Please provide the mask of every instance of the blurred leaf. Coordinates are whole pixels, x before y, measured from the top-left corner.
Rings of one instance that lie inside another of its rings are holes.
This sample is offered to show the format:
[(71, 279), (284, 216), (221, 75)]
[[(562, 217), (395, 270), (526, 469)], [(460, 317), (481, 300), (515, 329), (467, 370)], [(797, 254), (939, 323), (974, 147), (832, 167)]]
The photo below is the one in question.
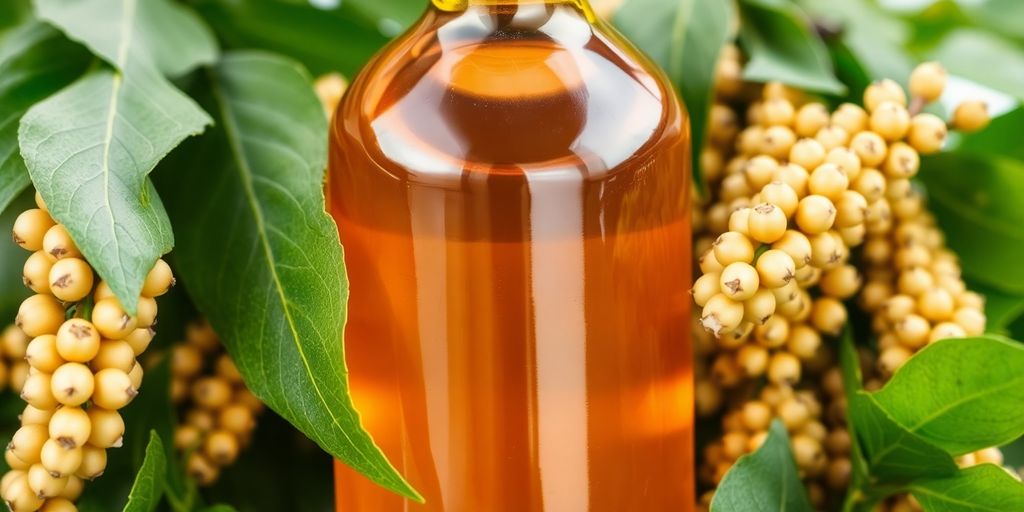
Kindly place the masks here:
[(921, 480), (915, 482), (908, 487), (910, 491), (924, 509), (929, 512), (990, 512), (1015, 511), (1024, 510), (1024, 484), (1008, 474), (998, 466), (986, 463), (960, 470), (956, 475), (944, 478)]
[(1009, 42), (989, 33), (974, 29), (958, 29), (945, 36), (932, 54), (932, 58), (941, 62), (951, 74), (957, 75), (1024, 100), (1024, 52)]
[[(840, 367), (843, 378), (844, 394), (847, 400), (847, 418), (850, 414), (849, 408), (857, 399), (857, 393), (862, 391), (862, 375), (857, 352), (853, 340), (853, 331), (848, 324), (840, 341), (839, 353)], [(855, 442), (851, 446), (851, 488), (855, 489), (860, 487), (866, 480), (868, 476), (868, 465), (862, 449), (859, 443)], [(847, 430), (852, 440), (857, 438), (856, 422), (847, 421)]]
[(178, 229), (177, 269), (195, 303), (219, 333), (253, 392), (326, 450), (384, 486), (408, 497), (418, 496), (391, 466), (362, 427), (348, 392), (342, 333), (346, 317), (347, 282), (337, 228), (325, 210), (322, 185), (326, 163), (327, 123), (306, 72), (294, 61), (258, 52), (239, 52), (226, 56), (212, 73), (212, 96), (207, 102), (218, 115), (218, 129), (178, 154), (181, 158), (168, 164), (172, 169), (161, 173), (161, 189), (167, 193), (171, 214)]
[(779, 419), (775, 419), (770, 427), (768, 437), (756, 452), (740, 457), (727, 473), (715, 492), (710, 508), (711, 512), (727, 512), (743, 510), (749, 510), (756, 505), (756, 510), (763, 512), (790, 512), (813, 511), (800, 478), (790, 447), (787, 431)]
[(1024, 265), (1019, 264), (1024, 258), (1024, 209), (1020, 208), (1020, 198), (1024, 196), (1024, 163), (1014, 160), (947, 153), (925, 158), (918, 178), (926, 185), (929, 196), (929, 205), (947, 236), (947, 243), (960, 257), (964, 274), (993, 288), (1013, 293), (1024, 293)]
[(958, 455), (1011, 442), (1024, 434), (1024, 363), (1024, 347), (1018, 343), (992, 337), (941, 340), (927, 346), (906, 362), (886, 385), (874, 395), (880, 405), (895, 421), (912, 433), (954, 455)]
[(19, 150), (17, 134), (19, 120), (28, 108), (65, 86), (84, 72), (91, 59), (89, 53), (81, 47), (67, 40), (60, 32), (41, 22), (30, 20), (15, 27), (4, 38), (0, 47), (0, 211), (4, 210), (11, 201), (30, 184), (30, 178)]
[(880, 406), (873, 395), (863, 391), (858, 391), (848, 405), (848, 420), (854, 427), (857, 439), (860, 444), (872, 476), (893, 483), (924, 477), (941, 477), (955, 474), (957, 467), (949, 454), (904, 429)]
[(84, 44), (122, 72), (130, 73), (128, 63), (139, 60), (150, 62), (165, 75), (178, 76), (200, 65), (211, 64), (216, 60), (218, 49), (212, 33), (197, 15), (186, 6), (166, 0), (80, 0), (73, 2), (62, 0), (35, 0), (38, 16), (63, 30), (71, 38)]
[[(402, 30), (410, 26), (424, 11), (425, 2), (421, 0), (390, 0), (386, 1), (374, 0), (346, 0), (342, 2), (343, 8), (349, 8), (361, 14), (374, 22), (379, 32), (387, 36), (393, 37)], [(344, 10), (338, 9), (336, 11), (344, 15)]]
[(127, 503), (124, 508), (124, 512), (151, 512), (156, 509), (164, 492), (165, 478), (167, 471), (167, 460), (164, 447), (160, 437), (155, 430), (151, 430), (143, 464), (137, 472)]
[(1020, 134), (1024, 132), (1024, 107), (1018, 107), (1010, 112), (995, 118), (986, 129), (972, 134), (962, 134), (959, 145), (955, 148), (956, 152), (975, 154), (981, 156), (995, 155), (1024, 160), (1024, 146), (1021, 142)]
[[(326, 12), (306, 4), (287, 3), (277, 0), (250, 0), (242, 2), (231, 0), (200, 0), (195, 6), (226, 44), (236, 48), (261, 48), (284, 54), (300, 61), (315, 75), (337, 70), (349, 77), (353, 77), (372, 55), (388, 42), (388, 38), (362, 16), (347, 9), (348, 2), (342, 2), (342, 7), (332, 12)], [(376, 4), (391, 3), (372, 0)], [(368, 0), (360, 5), (370, 5)]]
[(7, 31), (22, 23), (26, 19), (31, 16), (32, 10), (29, 0), (6, 0), (0, 3), (0, 47), (5, 43), (5, 39), (7, 35)]
[(740, 39), (749, 58), (744, 70), (744, 78), (757, 82), (778, 81), (795, 87), (813, 91), (834, 94), (844, 94), (846, 87), (836, 79), (827, 49), (819, 37), (811, 32), (806, 18), (796, 5), (785, 0), (740, 0), (742, 19)]
[(237, 509), (229, 505), (225, 504), (219, 504), (207, 507), (201, 509), (200, 512), (236, 512)]
[(21, 269), (29, 253), (12, 242), (8, 234), (11, 233), (15, 219), (25, 209), (36, 207), (31, 194), (27, 191), (12, 202), (9, 209), (0, 214), (0, 231), (3, 235), (0, 239), (0, 316), (0, 330), (12, 323), (21, 302), (30, 295), (30, 290), (23, 285)]
[(728, 27), (733, 14), (730, 2), (690, 0), (630, 0), (617, 10), (614, 20), (617, 27), (664, 69), (681, 94), (689, 114), (692, 137), (692, 173), (698, 185), (702, 190), (702, 174), (699, 166), (701, 151), (706, 134), (708, 113), (714, 96), (715, 69), (721, 49), (729, 39)]
[(980, 24), (1010, 37), (1024, 39), (1024, 25), (1020, 24), (1024, 17), (1024, 3), (1019, 0), (985, 0), (978, 2), (964, 2), (963, 6), (968, 16)]
[[(850, 72), (849, 66), (855, 65), (867, 82), (889, 78), (905, 84), (915, 61), (904, 48), (909, 36), (909, 29), (903, 21), (884, 12), (873, 2), (862, 0), (846, 0), (839, 2), (828, 0), (804, 0), (800, 3), (805, 7), (815, 20), (839, 31), (838, 42), (834, 43), (849, 52), (849, 61), (835, 60), (835, 50), (833, 55), (838, 72)], [(845, 83), (853, 88), (851, 96), (859, 100), (866, 84), (861, 79), (853, 84), (844, 79)]]
[(903, 12), (903, 19), (913, 27), (912, 37), (907, 43), (907, 49), (917, 55), (927, 55), (951, 32), (960, 28), (971, 25), (970, 19), (966, 16), (961, 8), (962, 0), (932, 0), (924, 9)]

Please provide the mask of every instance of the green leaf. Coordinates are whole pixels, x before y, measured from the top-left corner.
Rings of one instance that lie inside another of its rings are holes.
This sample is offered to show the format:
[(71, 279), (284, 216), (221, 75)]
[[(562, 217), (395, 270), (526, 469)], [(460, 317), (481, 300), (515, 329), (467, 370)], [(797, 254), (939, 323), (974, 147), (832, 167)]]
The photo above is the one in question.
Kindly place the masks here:
[(1024, 52), (1018, 47), (1007, 41), (989, 33), (975, 29), (958, 29), (945, 36), (932, 54), (932, 58), (941, 62), (951, 74), (957, 75), (1024, 100)]
[(235, 508), (229, 505), (225, 504), (219, 504), (211, 506), (200, 509), (200, 512), (236, 512)]
[(715, 71), (720, 51), (728, 40), (730, 19), (735, 16), (729, 2), (689, 0), (630, 0), (617, 11), (614, 20), (616, 26), (665, 70), (675, 86), (680, 92), (689, 114), (692, 137), (692, 172), (698, 186), (702, 185), (699, 163), (707, 129), (708, 113), (713, 100)]
[(13, 199), (30, 184), (30, 178), (18, 148), (17, 130), (19, 120), (29, 107), (65, 86), (85, 71), (90, 59), (89, 53), (79, 46), (69, 41), (53, 28), (41, 22), (30, 20), (14, 28), (4, 37), (0, 52), (0, 211), (4, 210)]
[[(10, 241), (5, 235), (0, 241), (0, 260), (4, 269), (0, 273), (0, 326), (0, 330), (12, 321), (21, 302), (30, 295), (30, 290), (23, 285), (22, 278), (20, 270), (29, 253)], [(15, 199), (7, 211), (0, 213), (0, 233), (10, 233), (16, 218), (23, 210), (35, 206), (31, 193), (25, 192)]]
[(167, 461), (163, 444), (160, 437), (154, 429), (150, 433), (149, 442), (147, 446), (145, 459), (135, 478), (127, 503), (124, 508), (124, 512), (153, 512), (159, 503), (164, 491), (164, 482), (167, 471)]
[(216, 42), (210, 30), (195, 13), (185, 6), (165, 0), (79, 0), (72, 2), (64, 0), (34, 0), (39, 17), (62, 29), (69, 37), (84, 44), (112, 65), (127, 73), (131, 71), (128, 62), (139, 60), (151, 63), (164, 74), (176, 77), (201, 65), (214, 63), (218, 52)]
[[(1024, 162), (991, 156), (987, 158), (974, 155), (952, 154), (941, 154), (924, 159), (919, 179), (925, 184), (929, 194), (929, 205), (947, 236), (947, 243), (961, 258), (963, 271), (966, 276), (999, 290), (1014, 293), (1024, 293), (1024, 267), (1020, 263), (1024, 257), (1024, 209), (1019, 207), (1020, 198), (1024, 196)], [(992, 246), (997, 243), (998, 250)]]
[(20, 147), (32, 179), (54, 218), (66, 226), (79, 247), (129, 312), (133, 314), (144, 279), (157, 258), (171, 249), (173, 240), (170, 224), (161, 202), (147, 176), (163, 156), (187, 136), (199, 133), (210, 120), (198, 106), (158, 75), (140, 72), (129, 78), (100, 68), (48, 99), (32, 107), (22, 119), (19, 134)]
[[(347, 9), (348, 2), (344, 1), (339, 9), (329, 14), (306, 3), (289, 3), (276, 0), (253, 0), (242, 2), (231, 0), (201, 0), (196, 5), (197, 9), (214, 29), (219, 37), (229, 45), (238, 48), (261, 48), (284, 54), (299, 60), (315, 75), (338, 70), (351, 78), (389, 40), (362, 15)], [(390, 3), (375, 1), (380, 4)]]
[(983, 26), (990, 28), (1007, 36), (1024, 40), (1024, 26), (1021, 25), (1020, 20), (1024, 19), (1024, 4), (1018, 0), (985, 0), (981, 2), (961, 2), (962, 6), (966, 11), (967, 15)]
[(715, 493), (710, 508), (712, 512), (725, 512), (743, 510), (749, 510), (753, 507), (762, 512), (790, 512), (813, 511), (800, 478), (790, 447), (787, 432), (780, 420), (776, 419), (771, 425), (768, 436), (762, 445), (756, 452), (742, 456), (732, 467), (725, 476)]
[(874, 477), (896, 482), (910, 480), (922, 477), (941, 477), (954, 474), (957, 468), (951, 456), (946, 452), (911, 433), (902, 427), (879, 405), (874, 396), (863, 391), (858, 391), (849, 405), (848, 420), (854, 427), (857, 439), (868, 463), (869, 473)]
[[(420, 0), (391, 0), (384, 2), (377, 0), (348, 0), (343, 3), (343, 8), (347, 7), (361, 14), (372, 21), (381, 33), (387, 36), (395, 36), (403, 29), (411, 25), (424, 11), (424, 2)], [(333, 12), (343, 13), (343, 9), (334, 9)]]
[(1024, 347), (1018, 343), (992, 337), (943, 340), (929, 345), (909, 359), (885, 386), (874, 395), (878, 402), (900, 425), (923, 439), (956, 455), (1010, 442), (1024, 434), (1024, 371)]
[(984, 157), (991, 155), (995, 155), (1024, 160), (1024, 144), (1020, 144), (1020, 134), (1024, 129), (1024, 107), (1019, 107), (994, 119), (986, 129), (972, 134), (961, 134), (960, 143), (954, 150), (961, 153), (968, 153)]
[(803, 14), (795, 4), (784, 0), (742, 0), (740, 4), (743, 21), (740, 32), (740, 40), (749, 58), (744, 70), (744, 78), (756, 82), (779, 81), (798, 88), (837, 95), (845, 93), (846, 87), (835, 78), (827, 49), (819, 37), (811, 32)]
[[(853, 333), (851, 328), (848, 324), (840, 341), (839, 353), (840, 367), (842, 373), (844, 389), (844, 394), (847, 400), (847, 418), (850, 414), (850, 408), (857, 398), (857, 393), (862, 390), (862, 374), (859, 362), (859, 357), (853, 341)], [(851, 488), (857, 489), (868, 478), (868, 465), (862, 449), (859, 443), (852, 443), (850, 455), (852, 470)], [(855, 422), (847, 420), (847, 429), (851, 439), (857, 439), (857, 434)]]
[(218, 112), (218, 129), (186, 150), (161, 174), (161, 187), (166, 193), (180, 244), (175, 254), (179, 272), (192, 298), (221, 336), (254, 393), (323, 448), (382, 485), (411, 498), (419, 495), (397, 474), (361, 426), (348, 391), (342, 339), (346, 316), (347, 282), (337, 227), (325, 211), (322, 187), (326, 157), (327, 123), (306, 73), (293, 61), (263, 53), (241, 52), (226, 56), (212, 73), (211, 110)]
[(999, 512), (1024, 510), (1024, 484), (1008, 474), (1002, 469), (992, 464), (981, 464), (960, 471), (954, 476), (944, 478), (915, 481), (908, 489), (927, 512)]
[[(867, 82), (888, 78), (903, 82), (907, 80), (915, 62), (905, 48), (910, 31), (906, 23), (882, 11), (875, 3), (862, 0), (845, 0), (841, 2), (826, 0), (804, 0), (801, 4), (818, 21), (827, 23), (840, 31), (837, 42), (830, 44), (838, 71), (849, 76), (851, 69), (843, 67), (852, 66), (864, 76), (854, 84), (843, 80), (853, 91), (853, 97), (859, 99)], [(835, 58), (837, 46), (847, 51), (848, 62)]]

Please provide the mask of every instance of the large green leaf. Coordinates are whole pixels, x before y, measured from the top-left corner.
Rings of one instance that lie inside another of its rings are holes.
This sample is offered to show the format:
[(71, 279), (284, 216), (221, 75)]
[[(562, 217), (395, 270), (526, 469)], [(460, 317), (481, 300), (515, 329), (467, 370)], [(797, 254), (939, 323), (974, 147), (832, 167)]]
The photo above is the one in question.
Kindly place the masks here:
[(941, 449), (927, 442), (903, 428), (879, 405), (874, 396), (863, 391), (858, 391), (849, 405), (848, 420), (852, 424), (868, 465), (869, 472), (873, 477), (887, 479), (894, 483), (924, 477), (942, 477), (954, 474), (957, 468), (951, 456)]
[(847, 88), (835, 78), (827, 48), (818, 36), (811, 31), (805, 16), (794, 3), (784, 0), (740, 0), (742, 19), (740, 40), (749, 58), (744, 70), (744, 78), (756, 82), (779, 81), (802, 89), (833, 94), (843, 94)]
[(65, 86), (85, 71), (90, 59), (89, 53), (79, 46), (69, 41), (51, 27), (38, 21), (30, 20), (15, 27), (4, 37), (0, 46), (0, 211), (4, 210), (7, 206), (30, 182), (29, 175), (18, 148), (17, 130), (19, 120), (29, 107)]
[(165, 478), (167, 471), (167, 460), (164, 447), (160, 437), (154, 429), (150, 433), (144, 461), (135, 478), (127, 503), (124, 508), (124, 512), (151, 512), (156, 509), (164, 492)]
[(1010, 442), (1024, 434), (1024, 347), (1018, 343), (993, 337), (944, 340), (931, 344), (911, 358), (875, 396), (879, 404), (901, 425), (909, 431), (952, 454), (957, 455)]
[(964, 274), (999, 290), (1014, 293), (1024, 293), (1024, 265), (1019, 264), (1024, 258), (1024, 210), (1019, 207), (1020, 198), (1024, 196), (1024, 162), (1002, 158), (955, 154), (942, 154), (924, 159), (919, 177), (925, 184), (929, 193), (930, 205), (947, 237), (948, 245), (961, 257)]
[[(840, 368), (842, 372), (844, 391), (844, 395), (847, 401), (847, 419), (849, 416), (849, 408), (857, 399), (857, 393), (862, 390), (862, 373), (857, 352), (853, 340), (853, 332), (849, 325), (845, 329), (840, 341), (839, 352)], [(860, 443), (852, 443), (850, 456), (852, 469), (851, 482), (851, 488), (859, 488), (868, 477), (868, 465)], [(857, 439), (856, 423), (848, 419), (847, 424), (848, 433), (852, 439)]]
[(333, 9), (332, 12), (344, 15), (344, 8), (348, 8), (361, 14), (373, 22), (381, 33), (387, 36), (395, 36), (400, 30), (409, 26), (423, 13), (426, 3), (421, 0), (389, 0), (385, 2), (378, 0), (347, 0), (342, 2), (342, 8)]
[(1021, 142), (1020, 133), (1024, 132), (1024, 107), (1019, 107), (994, 119), (986, 129), (975, 133), (962, 135), (959, 145), (954, 149), (958, 152), (970, 153), (983, 157), (993, 154), (1012, 158), (1018, 160), (1024, 160), (1024, 146)]
[[(59, 93), (32, 107), (20, 122), (19, 145), (34, 184), (44, 198), (54, 218), (66, 226), (79, 247), (129, 312), (134, 312), (144, 278), (157, 258), (171, 249), (173, 238), (165, 210), (147, 177), (158, 162), (184, 138), (201, 132), (211, 120), (192, 100), (173, 87), (159, 72), (182, 72), (210, 59), (215, 50), (203, 37), (202, 25), (187, 11), (164, 0), (83, 0), (72, 4), (55, 0), (36, 0), (39, 15), (107, 60), (116, 70), (97, 69)], [(191, 41), (181, 42), (182, 34)]]
[(1003, 469), (991, 464), (983, 464), (958, 471), (956, 475), (944, 478), (920, 480), (909, 486), (909, 490), (927, 512), (1003, 512), (1024, 510), (1024, 484), (1008, 474)]
[(780, 420), (775, 419), (770, 427), (768, 437), (756, 452), (742, 456), (727, 473), (715, 492), (711, 507), (711, 512), (726, 512), (755, 509), (761, 512), (809, 512), (813, 510), (809, 502), (798, 472), (789, 443), (787, 432)]
[(689, 114), (692, 137), (692, 168), (694, 177), (699, 184), (702, 175), (699, 171), (700, 152), (706, 134), (708, 113), (714, 94), (715, 69), (721, 49), (728, 41), (730, 20), (734, 15), (730, 2), (708, 2), (696, 0), (630, 0), (617, 10), (614, 20), (616, 26), (665, 70), (675, 86), (680, 92)]
[(983, 26), (990, 28), (1007, 36), (1020, 40), (1024, 40), (1024, 26), (1020, 22), (1024, 17), (1024, 3), (1019, 0), (985, 0), (978, 2), (960, 2), (966, 11), (967, 15)]
[(975, 29), (958, 29), (945, 36), (933, 53), (932, 58), (939, 61), (952, 73), (1014, 96), (1024, 101), (1024, 54), (1019, 47), (990, 33)]
[(172, 76), (180, 75), (200, 65), (215, 62), (217, 55), (217, 44), (209, 29), (196, 14), (183, 5), (165, 0), (78, 0), (71, 2), (64, 0), (34, 0), (39, 17), (59, 27), (71, 38), (84, 44), (112, 65), (129, 74), (133, 71), (129, 63), (138, 60), (150, 62), (163, 73)]
[[(351, 12), (346, 1), (335, 11), (325, 12), (305, 2), (286, 2), (279, 0), (251, 0), (244, 2), (229, 0), (201, 0), (195, 6), (224, 41), (235, 48), (256, 48), (272, 50), (299, 60), (315, 75), (338, 70), (351, 78), (388, 40), (363, 14)], [(373, 1), (382, 4), (390, 3)]]
[(404, 495), (419, 498), (415, 491), (399, 476), (362, 428), (348, 392), (342, 337), (346, 314), (347, 282), (337, 228), (325, 210), (322, 186), (326, 157), (327, 128), (321, 105), (312, 91), (308, 75), (293, 61), (261, 53), (243, 52), (226, 56), (213, 72), (210, 108), (217, 113), (218, 129), (185, 151), (161, 174), (161, 188), (167, 195), (179, 243), (175, 256), (179, 273), (196, 304), (218, 331), (254, 393), (332, 455), (338, 457), (377, 482)]
[(138, 73), (130, 79), (109, 70), (98, 69), (46, 100), (33, 106), (22, 119), (19, 134), (21, 151), (36, 187), (46, 201), (51, 214), (68, 228), (81, 250), (129, 311), (133, 313), (144, 279), (157, 258), (171, 249), (173, 240), (170, 224), (161, 202), (147, 176), (159, 161), (185, 137), (199, 133), (210, 120), (191, 100), (156, 74)]
[[(904, 47), (909, 36), (909, 27), (901, 20), (885, 13), (873, 2), (865, 0), (846, 0), (839, 2), (827, 0), (804, 0), (800, 3), (812, 14), (817, 22), (825, 22), (839, 30), (838, 40), (854, 60), (856, 65), (870, 81), (887, 78), (903, 82), (907, 80), (914, 64), (914, 60)], [(858, 100), (863, 90), (859, 82), (853, 89)], [(835, 60), (841, 72), (840, 60)]]

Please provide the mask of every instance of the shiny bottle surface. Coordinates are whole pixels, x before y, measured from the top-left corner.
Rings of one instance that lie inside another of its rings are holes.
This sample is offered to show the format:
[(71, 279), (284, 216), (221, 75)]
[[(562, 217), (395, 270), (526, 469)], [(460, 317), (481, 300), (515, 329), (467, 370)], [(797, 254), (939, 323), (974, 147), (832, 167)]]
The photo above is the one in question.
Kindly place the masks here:
[(693, 508), (692, 395), (689, 335), (688, 129), (685, 115), (662, 76), (605, 25), (594, 22), (584, 1), (435, 1), (417, 25), (380, 54), (354, 82), (332, 122), (328, 205), (340, 228), (351, 285), (346, 347), (353, 396), (366, 427), (395, 466), (425, 497), (426, 505), (404, 501), (340, 464), (335, 469), (339, 512), (441, 511), (452, 512), (688, 511)]

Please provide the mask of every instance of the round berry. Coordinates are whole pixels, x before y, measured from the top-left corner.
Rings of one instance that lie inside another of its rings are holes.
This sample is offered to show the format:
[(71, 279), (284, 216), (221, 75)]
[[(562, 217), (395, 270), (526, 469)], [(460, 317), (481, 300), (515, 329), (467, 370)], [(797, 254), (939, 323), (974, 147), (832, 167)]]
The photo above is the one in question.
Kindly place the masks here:
[(842, 128), (849, 134), (855, 134), (867, 129), (869, 116), (865, 110), (859, 106), (851, 103), (842, 103), (831, 116), (831, 123)]
[(819, 166), (810, 174), (808, 185), (809, 193), (823, 196), (833, 201), (837, 201), (849, 185), (849, 180), (846, 174), (837, 166), (833, 164), (826, 163)]
[(837, 147), (829, 151), (824, 162), (835, 165), (840, 168), (851, 182), (859, 177), (861, 170), (861, 163), (859, 157), (850, 149), (843, 147)]
[(68, 406), (78, 406), (86, 402), (92, 396), (95, 384), (93, 374), (89, 368), (81, 363), (68, 362), (59, 367), (53, 374), (50, 383), (52, 393), (61, 404)]
[(27, 405), (19, 417), (22, 426), (31, 425), (47, 425), (55, 411), (52, 409), (41, 409), (34, 407), (31, 405)]
[(901, 86), (893, 80), (887, 79), (882, 79), (871, 84), (865, 89), (864, 96), (864, 104), (868, 111), (872, 112), (882, 104), (886, 102), (892, 102), (905, 107), (907, 103), (906, 96)]
[(797, 135), (801, 137), (814, 137), (820, 129), (827, 125), (830, 117), (827, 108), (821, 103), (812, 102), (804, 105), (797, 110), (793, 123), (794, 129)]
[(789, 185), (781, 181), (773, 181), (763, 187), (760, 193), (762, 200), (766, 203), (773, 204), (781, 209), (786, 218), (792, 216), (796, 211), (799, 201), (799, 197), (794, 189)]
[(847, 145), (850, 139), (850, 133), (838, 125), (830, 124), (820, 129), (815, 138), (828, 152), (835, 148)]
[(917, 174), (920, 166), (920, 158), (917, 152), (910, 146), (902, 142), (895, 142), (890, 148), (884, 166), (885, 173), (892, 178), (910, 178)]
[(51, 375), (37, 372), (28, 375), (21, 390), (21, 398), (34, 407), (41, 409), (54, 409), (58, 404), (57, 399), (51, 389)]
[(839, 335), (846, 323), (847, 319), (847, 312), (845, 307), (839, 300), (829, 297), (820, 297), (813, 302), (811, 317), (811, 324), (822, 333), (834, 336)]
[(910, 115), (905, 107), (892, 102), (884, 102), (871, 112), (870, 125), (871, 130), (879, 135), (887, 141), (894, 141), (902, 139), (907, 133), (910, 127)]
[(239, 448), (238, 440), (233, 433), (221, 430), (215, 430), (209, 434), (203, 444), (203, 448), (204, 452), (210, 460), (216, 464), (223, 466), (233, 463), (238, 456)]
[(951, 124), (956, 129), (965, 132), (974, 132), (979, 131), (987, 126), (990, 121), (990, 117), (987, 105), (981, 101), (965, 101), (956, 107), (953, 116)]
[(24, 249), (35, 252), (43, 249), (43, 240), (46, 233), (55, 223), (46, 211), (39, 209), (30, 209), (23, 212), (16, 218), (13, 226), (12, 235), (13, 241), (18, 245)]
[(806, 325), (800, 324), (792, 327), (786, 342), (786, 350), (797, 357), (802, 360), (811, 360), (816, 356), (821, 345), (821, 337), (817, 331)]
[(947, 125), (938, 117), (929, 113), (919, 113), (912, 118), (910, 128), (908, 132), (907, 139), (910, 145), (921, 154), (932, 154), (938, 152), (944, 144), (948, 134)]
[(776, 384), (792, 384), (799, 381), (801, 373), (801, 363), (797, 357), (787, 352), (776, 352), (770, 359), (767, 373), (769, 381)]
[(88, 415), (92, 427), (87, 442), (93, 446), (102, 448), (121, 447), (122, 441), (125, 430), (125, 424), (120, 414), (115, 410), (110, 410), (95, 406), (89, 408)]
[(887, 188), (887, 181), (885, 176), (879, 171), (875, 169), (863, 169), (861, 173), (852, 185), (852, 189), (862, 195), (870, 205), (885, 197)]
[(940, 98), (947, 82), (947, 73), (944, 67), (940, 63), (932, 61), (920, 64), (914, 68), (910, 76), (909, 83), (909, 89), (912, 97), (919, 98), (926, 102), (932, 102)]
[(201, 352), (193, 345), (185, 344), (187, 345), (176, 345), (172, 350), (171, 369), (173, 376), (188, 378), (197, 375), (202, 368), (203, 361)]
[(227, 405), (221, 409), (218, 415), (217, 422), (218, 428), (234, 433), (240, 436), (248, 435), (255, 427), (255, 419), (252, 412), (247, 406), (237, 403)]
[(776, 305), (776, 299), (774, 294), (771, 289), (761, 288), (751, 297), (744, 302), (744, 321), (756, 324), (762, 324), (768, 320), (774, 313)]
[(913, 354), (910, 350), (900, 345), (896, 345), (885, 349), (880, 352), (877, 364), (879, 373), (886, 377), (892, 376)]
[(46, 334), (55, 334), (64, 320), (65, 312), (64, 307), (51, 295), (37, 294), (24, 300), (20, 305), (15, 324), (27, 335), (32, 338)]
[(786, 158), (796, 141), (796, 135), (789, 127), (778, 125), (765, 129), (761, 145), (763, 153), (779, 160)]
[(95, 373), (95, 391), (92, 398), (95, 405), (106, 409), (117, 410), (130, 403), (138, 393), (137, 389), (133, 387), (131, 379), (127, 373), (115, 368), (107, 368)]
[(158, 259), (144, 281), (142, 291), (142, 295), (150, 298), (160, 296), (166, 293), (176, 283), (170, 267), (163, 259)]
[(2, 496), (7, 505), (8, 509), (14, 512), (27, 512), (39, 510), (45, 501), (36, 495), (29, 485), (28, 479), (27, 474), (20, 474), (9, 482)]
[(714, 243), (714, 255), (717, 262), (724, 267), (732, 263), (739, 262), (749, 263), (753, 261), (754, 255), (754, 248), (750, 240), (745, 236), (739, 233), (731, 232), (726, 232), (719, 236)]
[(749, 236), (753, 239), (763, 243), (773, 243), (783, 236), (787, 228), (787, 215), (782, 209), (771, 203), (761, 203), (750, 210), (748, 221)]
[(788, 159), (791, 163), (797, 164), (806, 169), (812, 169), (823, 163), (826, 156), (826, 152), (823, 145), (815, 139), (809, 138), (804, 138), (799, 140), (791, 147)]
[(56, 224), (47, 230), (43, 240), (43, 251), (54, 261), (66, 258), (82, 258), (82, 254), (77, 246), (64, 226), (60, 224)]
[(39, 455), (43, 445), (49, 437), (46, 425), (25, 425), (18, 429), (14, 434), (11, 441), (7, 444), (7, 452), (23, 462), (29, 464), (34, 464), (40, 461)]
[(136, 329), (137, 322), (136, 318), (128, 314), (123, 308), (117, 299), (107, 298), (96, 302), (93, 308), (92, 315), (92, 322), (103, 338), (111, 339), (123, 339)]
[(764, 284), (767, 288), (778, 288), (786, 285), (794, 277), (796, 269), (793, 259), (789, 254), (781, 250), (775, 249), (771, 249), (760, 255), (756, 263), (756, 273), (759, 278), (759, 282)]
[(724, 294), (721, 293), (711, 298), (703, 308), (701, 316), (701, 322), (704, 328), (717, 336), (735, 329), (740, 325), (744, 316), (744, 308), (742, 303), (730, 299)]
[(801, 231), (807, 234), (818, 234), (828, 231), (834, 223), (837, 212), (833, 203), (827, 197), (819, 195), (809, 195), (800, 200), (795, 216), (795, 220)]
[(219, 476), (219, 469), (210, 460), (197, 450), (191, 453), (186, 463), (186, 470), (191, 477), (201, 486), (209, 485), (216, 481)]
[(23, 281), (24, 285), (39, 294), (50, 294), (49, 277), (53, 262), (45, 252), (41, 251), (36, 251), (27, 259), (23, 267)]
[(88, 414), (79, 407), (70, 407), (66, 406), (60, 408), (54, 413), (48, 426), (50, 438), (54, 439), (64, 447), (68, 449), (83, 446), (90, 437), (93, 425)]
[(94, 278), (92, 269), (84, 260), (76, 258), (65, 258), (54, 263), (50, 271), (49, 280), (51, 292), (59, 299), (65, 302), (76, 302), (87, 296), (92, 290)]
[(82, 458), (81, 463), (75, 473), (76, 476), (86, 480), (92, 480), (100, 476), (104, 473), (107, 463), (107, 455), (105, 449), (93, 446), (87, 445), (82, 448)]
[(136, 356), (141, 355), (148, 347), (155, 335), (156, 331), (151, 327), (147, 328), (137, 328), (124, 339), (131, 345)]
[(772, 244), (772, 249), (784, 252), (792, 258), (795, 268), (800, 268), (811, 262), (811, 247), (810, 242), (806, 236), (799, 231), (793, 230), (787, 230), (779, 240)]
[(859, 274), (855, 266), (849, 265), (842, 265), (827, 271), (823, 273), (819, 285), (823, 293), (831, 297), (843, 300), (847, 299), (856, 294), (860, 287), (861, 282)]
[(850, 148), (858, 157), (864, 167), (876, 167), (883, 162), (887, 154), (888, 148), (884, 139), (877, 133), (870, 131), (866, 131), (856, 134), (850, 141)]
[(94, 358), (99, 350), (101, 339), (99, 333), (90, 321), (79, 318), (72, 318), (62, 324), (56, 335), (56, 349), (60, 357), (67, 361), (83, 363), (89, 361)]
[(113, 368), (118, 369), (126, 373), (130, 372), (135, 363), (135, 354), (130, 344), (122, 340), (105, 340), (101, 342), (98, 352), (89, 365), (93, 371), (97, 371), (108, 368)]
[(70, 448), (65, 448), (58, 440), (50, 438), (43, 444), (40, 455), (41, 463), (52, 476), (60, 478), (74, 474), (79, 468), (82, 462), (83, 456), (83, 449), (80, 447)]
[(208, 409), (216, 409), (221, 407), (230, 401), (232, 390), (230, 385), (225, 379), (218, 377), (205, 377), (197, 380), (193, 386), (192, 393), (192, 397), (197, 406)]
[(30, 366), (43, 373), (52, 373), (65, 362), (60, 356), (56, 347), (56, 336), (48, 334), (37, 337), (31, 341), (26, 350), (25, 358)]

